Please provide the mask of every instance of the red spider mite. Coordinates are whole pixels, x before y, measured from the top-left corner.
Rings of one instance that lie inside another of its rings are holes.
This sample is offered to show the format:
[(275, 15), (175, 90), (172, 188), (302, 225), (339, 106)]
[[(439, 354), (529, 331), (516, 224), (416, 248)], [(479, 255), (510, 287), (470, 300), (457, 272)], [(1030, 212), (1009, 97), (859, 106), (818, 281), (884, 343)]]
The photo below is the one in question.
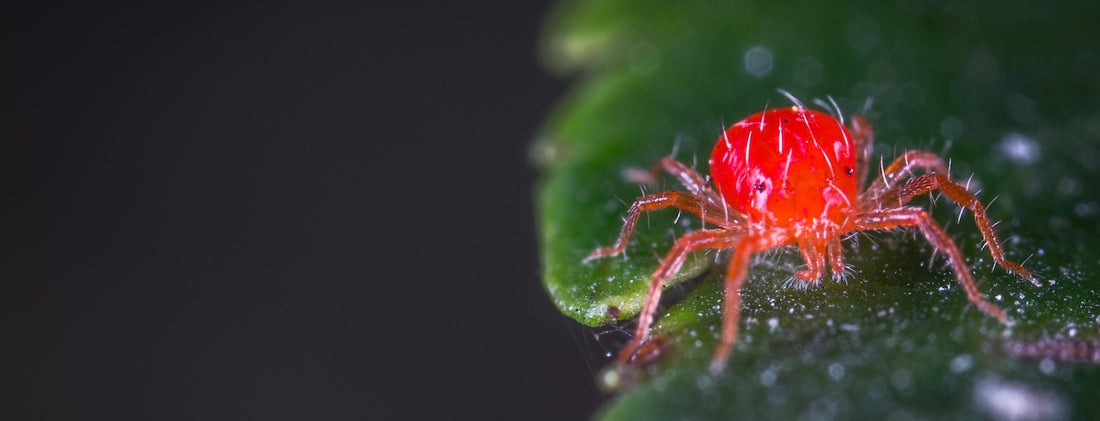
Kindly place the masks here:
[[(841, 239), (847, 234), (859, 231), (916, 227), (936, 251), (945, 254), (970, 302), (987, 314), (1006, 324), (1008, 320), (1003, 310), (983, 298), (956, 244), (923, 208), (907, 205), (914, 197), (937, 191), (970, 210), (995, 262), (1038, 286), (1042, 285), (1022, 265), (1007, 260), (982, 203), (965, 188), (951, 180), (943, 158), (926, 151), (908, 151), (895, 160), (864, 188), (873, 141), (872, 127), (860, 116), (853, 116), (850, 131), (845, 126), (838, 106), (832, 103), (837, 117), (807, 108), (794, 97), (781, 90), (795, 105), (788, 108), (768, 110), (749, 116), (728, 128), (717, 140), (709, 162), (713, 184), (690, 167), (670, 157), (662, 158), (653, 171), (664, 171), (675, 177), (688, 191), (670, 191), (646, 195), (636, 200), (627, 213), (623, 229), (614, 245), (594, 250), (584, 261), (623, 253), (641, 213), (672, 207), (694, 214), (717, 228), (692, 231), (679, 238), (654, 272), (638, 319), (634, 338), (619, 352), (618, 363), (627, 365), (647, 339), (665, 283), (678, 271), (691, 251), (732, 249), (725, 280), (725, 306), (721, 340), (709, 366), (714, 373), (722, 371), (736, 338), (740, 312), (740, 290), (747, 277), (753, 253), (796, 244), (807, 266), (794, 277), (807, 283), (820, 281), (828, 265), (834, 278), (840, 279), (845, 268)], [(914, 175), (913, 170), (925, 170), (924, 175)]]

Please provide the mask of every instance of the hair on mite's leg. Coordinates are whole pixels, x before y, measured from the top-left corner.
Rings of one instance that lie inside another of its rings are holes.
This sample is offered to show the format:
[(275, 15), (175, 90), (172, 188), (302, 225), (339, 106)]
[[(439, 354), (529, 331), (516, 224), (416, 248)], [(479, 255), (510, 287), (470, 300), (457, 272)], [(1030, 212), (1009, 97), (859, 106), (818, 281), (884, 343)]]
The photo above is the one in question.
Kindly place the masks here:
[(624, 225), (616, 242), (611, 246), (599, 248), (595, 250), (581, 262), (586, 262), (603, 257), (617, 255), (624, 251), (630, 238), (634, 231), (639, 217), (643, 213), (673, 207), (696, 215), (702, 218), (707, 222), (720, 226), (725, 226), (729, 225), (722, 216), (722, 210), (702, 197), (679, 191), (669, 191), (645, 196), (636, 200), (630, 208), (624, 221)]
[(661, 262), (651, 278), (643, 306), (639, 314), (634, 337), (619, 353), (618, 362), (624, 364), (630, 361), (631, 357), (640, 345), (645, 342), (650, 328), (655, 318), (655, 313), (660, 300), (664, 284), (679, 271), (687, 257), (691, 252), (708, 249), (723, 249), (731, 247), (739, 239), (740, 231), (721, 230), (701, 230), (688, 233), (678, 239)]
[(966, 293), (968, 300), (984, 312), (1004, 323), (1008, 323), (1008, 319), (1003, 310), (983, 298), (961, 253), (954, 242), (932, 218), (927, 212), (920, 208), (914, 207), (901, 208), (884, 210), (858, 216), (854, 224), (856, 230), (889, 230), (900, 227), (917, 227), (929, 243), (938, 251), (945, 255), (954, 270), (957, 279)]

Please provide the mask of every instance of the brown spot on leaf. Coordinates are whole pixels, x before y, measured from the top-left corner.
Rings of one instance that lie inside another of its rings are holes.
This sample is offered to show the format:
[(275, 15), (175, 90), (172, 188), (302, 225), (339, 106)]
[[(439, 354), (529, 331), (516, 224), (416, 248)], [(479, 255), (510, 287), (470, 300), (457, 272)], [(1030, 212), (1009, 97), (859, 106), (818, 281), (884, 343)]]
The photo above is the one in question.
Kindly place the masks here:
[(621, 314), (621, 310), (616, 306), (608, 306), (605, 312), (606, 315), (613, 320), (617, 320)]

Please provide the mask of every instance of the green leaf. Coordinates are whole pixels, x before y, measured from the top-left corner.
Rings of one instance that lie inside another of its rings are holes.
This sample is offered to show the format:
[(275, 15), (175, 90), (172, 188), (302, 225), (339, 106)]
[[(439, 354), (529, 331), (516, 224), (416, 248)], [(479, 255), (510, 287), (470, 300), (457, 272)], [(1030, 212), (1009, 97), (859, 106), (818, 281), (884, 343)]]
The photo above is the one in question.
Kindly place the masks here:
[[(836, 2), (642, 1), (566, 1), (555, 11), (545, 30), (543, 52), (548, 69), (573, 76), (577, 86), (550, 116), (531, 153), (543, 172), (537, 193), (544, 285), (562, 313), (591, 327), (637, 316), (652, 271), (677, 237), (700, 227), (699, 219), (670, 210), (644, 215), (625, 255), (581, 263), (594, 248), (614, 243), (628, 205), (643, 192), (621, 176), (627, 168), (647, 168), (669, 153), (705, 172), (710, 149), (724, 127), (766, 107), (790, 104), (775, 89), (786, 89), (804, 101), (832, 96), (848, 114), (861, 110), (868, 97), (874, 101), (867, 116), (876, 129), (876, 154), (888, 161), (904, 150), (925, 148), (951, 159), (953, 178), (967, 181), (989, 207), (1010, 260), (1023, 261), (1046, 284), (1040, 289), (994, 266), (969, 215), (958, 220), (958, 207), (943, 200), (923, 201), (962, 248), (985, 296), (1007, 311), (1016, 324), (1006, 327), (971, 306), (943, 259), (931, 259), (931, 248), (911, 232), (860, 234), (845, 242), (845, 257), (854, 270), (842, 283), (827, 281), (801, 290), (788, 282), (803, 262), (793, 249), (757, 255), (744, 291), (741, 331), (725, 372), (713, 377), (706, 370), (720, 327), (721, 286), (725, 253), (693, 255), (673, 283), (696, 278), (686, 297), (663, 310), (652, 334), (663, 338), (661, 355), (634, 384), (613, 398), (600, 414), (607, 419), (737, 418), (1094, 418), (1100, 415), (1100, 302), (1100, 70), (1100, 3), (1083, 1), (1052, 4), (953, 2), (923, 0)], [(667, 176), (660, 189), (679, 188)]]

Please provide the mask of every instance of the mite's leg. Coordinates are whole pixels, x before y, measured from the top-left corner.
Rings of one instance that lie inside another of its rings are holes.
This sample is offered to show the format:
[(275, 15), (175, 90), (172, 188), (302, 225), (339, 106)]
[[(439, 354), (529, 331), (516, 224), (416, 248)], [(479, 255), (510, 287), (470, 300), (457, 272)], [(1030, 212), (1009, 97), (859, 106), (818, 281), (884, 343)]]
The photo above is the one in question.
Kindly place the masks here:
[(694, 195), (702, 196), (706, 196), (714, 191), (709, 189), (704, 178), (698, 172), (670, 156), (661, 159), (658, 164), (664, 171), (676, 177), (685, 188)]
[(706, 222), (729, 228), (722, 209), (708, 202), (705, 198), (678, 191), (671, 191), (644, 196), (636, 200), (628, 212), (620, 235), (614, 245), (597, 249), (582, 261), (586, 262), (595, 259), (619, 254), (623, 252), (641, 214), (647, 212), (672, 207), (698, 215)]
[(833, 235), (828, 239), (827, 248), (827, 253), (834, 280), (840, 280), (845, 274), (847, 270), (844, 260), (843, 251), (839, 235)]
[(945, 254), (955, 272), (958, 281), (964, 289), (970, 302), (987, 314), (996, 318), (1004, 324), (1007, 320), (1005, 313), (997, 306), (983, 299), (961, 253), (954, 242), (932, 218), (927, 212), (920, 208), (912, 207), (906, 207), (861, 215), (856, 218), (855, 225), (857, 230), (888, 230), (900, 227), (916, 226), (935, 250)]
[(724, 369), (728, 356), (737, 337), (741, 307), (741, 289), (748, 276), (748, 270), (751, 264), (751, 258), (754, 253), (784, 244), (787, 240), (782, 232), (767, 233), (745, 236), (735, 243), (728, 269), (725, 284), (725, 309), (723, 314), (722, 337), (711, 362), (710, 369), (712, 373), (717, 374)]
[(703, 230), (689, 233), (679, 238), (662, 261), (652, 276), (642, 309), (639, 315), (635, 331), (635, 336), (620, 352), (618, 359), (620, 363), (627, 363), (640, 345), (644, 342), (652, 325), (665, 282), (675, 275), (691, 252), (706, 249), (722, 249), (729, 248), (737, 239), (740, 233), (727, 230)]
[(676, 178), (691, 194), (704, 197), (715, 203), (719, 203), (720, 198), (714, 190), (708, 187), (705, 178), (692, 168), (680, 162), (671, 156), (666, 156), (653, 166), (649, 172), (636, 169), (625, 173), (625, 177), (630, 181), (650, 185), (656, 184), (657, 178), (660, 172), (664, 171)]
[(807, 267), (799, 271), (795, 274), (795, 278), (805, 282), (819, 281), (823, 274), (825, 266), (825, 243), (816, 243), (811, 240), (799, 240), (799, 248)]
[[(952, 200), (970, 210), (979, 229), (990, 250), (995, 263), (1013, 272), (1037, 286), (1043, 286), (1031, 273), (1020, 264), (1006, 260), (1004, 252), (986, 213), (986, 209), (976, 197), (970, 193), (962, 186), (952, 181), (945, 176), (937, 173), (930, 173), (911, 180), (896, 190), (896, 200), (901, 206), (909, 202), (913, 197), (939, 190)], [(892, 200), (889, 194), (888, 199)]]
[(869, 164), (873, 149), (873, 130), (871, 125), (860, 115), (853, 115), (851, 121), (851, 132), (854, 138), (854, 143), (857, 162), (857, 184), (861, 189), (867, 181), (867, 176), (869, 169)]
[[(909, 151), (893, 161), (890, 165), (883, 170), (881, 176), (874, 179), (868, 189), (861, 194), (859, 199), (861, 206), (883, 206), (892, 207), (893, 204), (883, 200), (879, 200), (900, 182), (913, 175), (913, 170), (922, 169), (948, 176), (948, 171), (941, 157), (933, 153), (922, 151)], [(861, 209), (866, 212), (872, 209)]]

